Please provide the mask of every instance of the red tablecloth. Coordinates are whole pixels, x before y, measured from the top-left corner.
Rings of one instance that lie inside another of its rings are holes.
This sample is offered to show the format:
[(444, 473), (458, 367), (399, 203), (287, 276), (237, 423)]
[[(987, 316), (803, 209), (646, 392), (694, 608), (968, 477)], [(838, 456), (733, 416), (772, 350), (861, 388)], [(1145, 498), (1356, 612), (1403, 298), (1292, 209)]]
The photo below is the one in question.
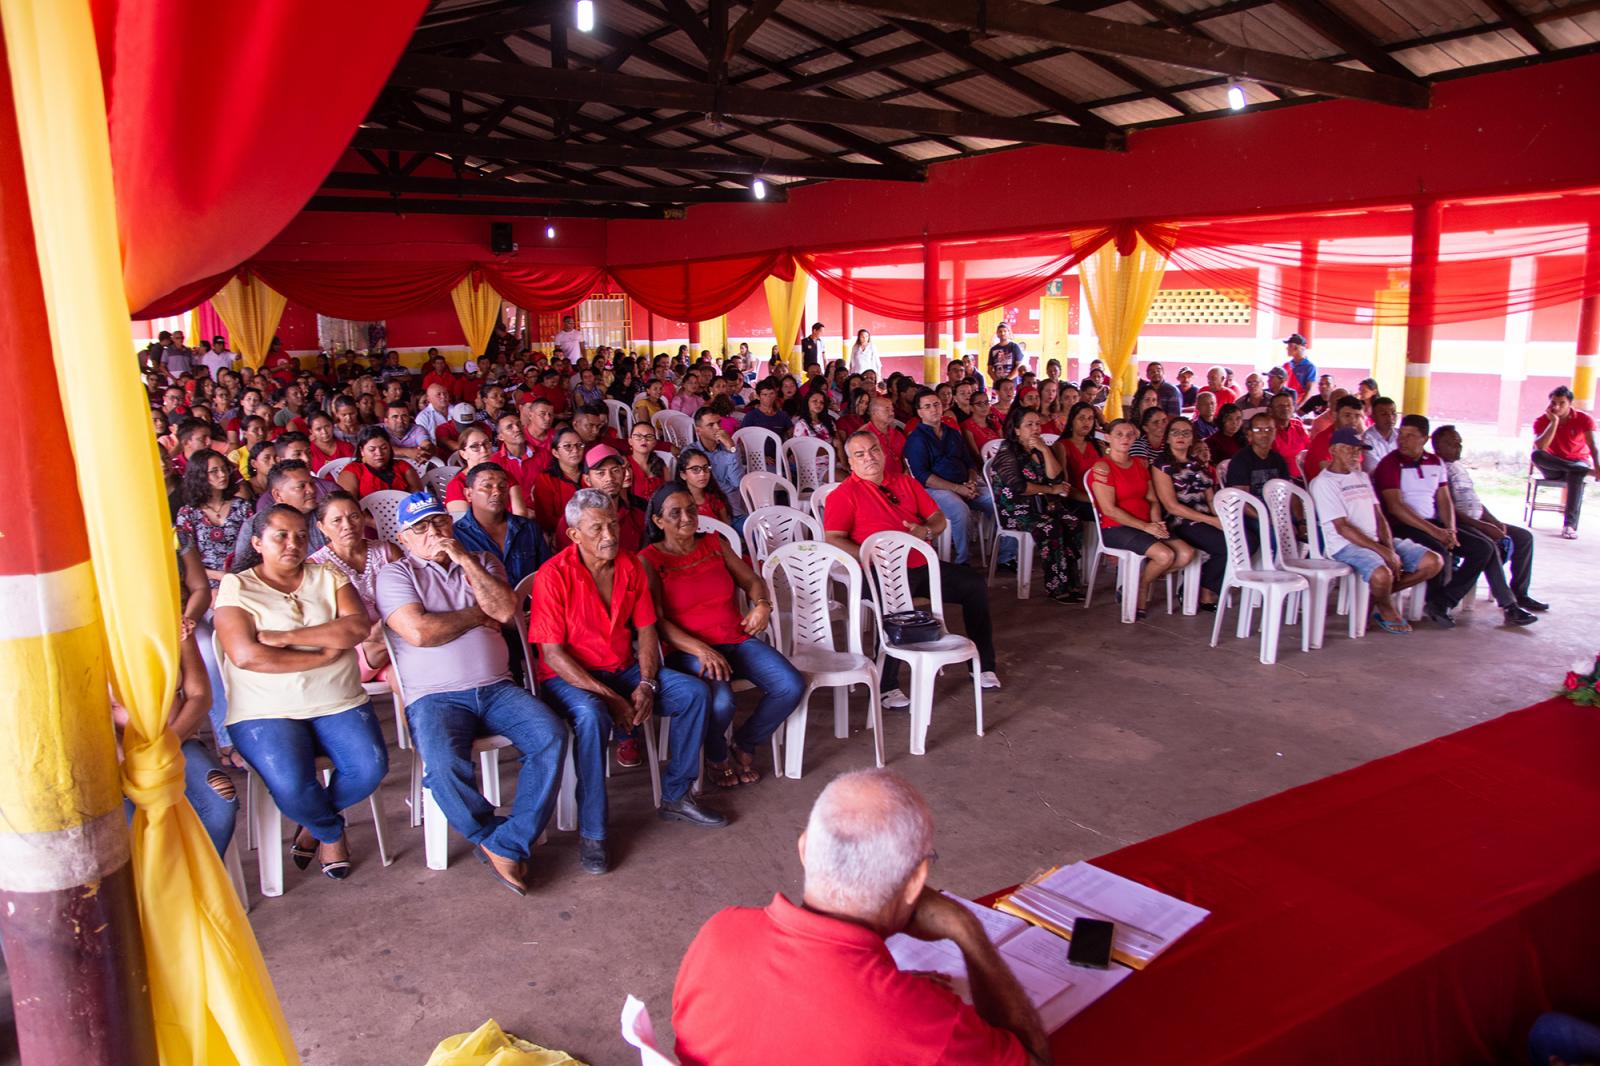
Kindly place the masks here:
[(1095, 864), (1209, 909), (1212, 916), (1143, 972), (1136, 973), (1053, 1037), (1057, 1063), (1107, 1064), (1450, 1064), (1524, 1062), (1526, 1026), (1546, 1008), (1600, 1015), (1600, 711), (1552, 700), (1100, 857)]

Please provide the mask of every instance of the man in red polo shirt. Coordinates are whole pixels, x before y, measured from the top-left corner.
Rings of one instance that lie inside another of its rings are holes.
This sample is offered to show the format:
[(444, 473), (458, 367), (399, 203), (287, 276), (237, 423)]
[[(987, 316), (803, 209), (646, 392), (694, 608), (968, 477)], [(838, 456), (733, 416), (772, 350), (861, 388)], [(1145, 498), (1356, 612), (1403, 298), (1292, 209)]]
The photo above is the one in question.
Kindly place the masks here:
[(1331, 425), (1312, 436), (1306, 451), (1304, 475), (1308, 482), (1320, 474), (1330, 461), (1330, 448), (1332, 432), (1340, 428), (1351, 429), (1359, 435), (1365, 428), (1365, 410), (1362, 401), (1357, 397), (1345, 395), (1336, 400), (1333, 405)]
[[(787, 1066), (820, 1062), (1021, 1066), (1051, 1063), (1047, 1035), (1025, 994), (972, 913), (926, 884), (933, 853), (933, 820), (926, 802), (907, 781), (888, 770), (865, 770), (837, 777), (819, 795), (798, 844), (805, 877), (802, 906), (776, 894), (767, 908), (727, 908), (711, 918), (690, 945), (680, 968), (672, 998), (676, 1053), (683, 1066), (742, 1063)], [(900, 931), (928, 941), (951, 939), (964, 955), (973, 1002), (970, 1006), (944, 985), (927, 977), (898, 970), (884, 939)]]
[(1574, 392), (1566, 386), (1558, 386), (1548, 394), (1548, 408), (1532, 423), (1535, 440), (1531, 461), (1546, 479), (1566, 480), (1567, 488), (1562, 535), (1565, 539), (1576, 539), (1585, 489), (1584, 480), (1590, 477), (1600, 481), (1600, 447), (1596, 444), (1595, 423), (1590, 415), (1574, 406)]
[(1273, 447), (1286, 461), (1292, 478), (1303, 479), (1299, 458), (1302, 452), (1307, 450), (1310, 443), (1310, 436), (1295, 412), (1296, 401), (1293, 393), (1283, 392), (1273, 396), (1268, 407), (1276, 427)]
[(868, 412), (869, 420), (863, 428), (869, 430), (877, 440), (884, 456), (886, 470), (897, 473), (905, 471), (903, 456), (908, 435), (894, 426), (894, 403), (888, 396), (875, 396), (870, 400)]
[[(867, 427), (848, 437), (844, 447), (852, 474), (826, 498), (824, 522), (826, 541), (859, 558), (861, 543), (873, 534), (887, 530), (906, 533), (925, 542), (937, 539), (947, 526), (947, 519), (923, 486), (907, 472), (888, 470), (877, 435)], [(983, 689), (999, 689), (985, 575), (972, 568), (939, 562), (943, 601), (960, 605), (966, 634), (978, 648)], [(890, 709), (909, 707), (909, 699), (898, 687), (899, 660), (886, 655), (881, 683), (882, 705)], [(929, 587), (926, 563), (919, 555), (908, 556), (909, 583), (915, 596), (927, 596)]]
[(656, 709), (673, 719), (675, 742), (661, 780), (660, 818), (709, 827), (726, 826), (726, 816), (698, 805), (689, 792), (700, 770), (702, 743), (708, 710), (708, 691), (701, 679), (663, 667), (654, 609), (642, 564), (634, 554), (621, 550), (618, 516), (609, 496), (595, 489), (579, 489), (563, 512), (571, 544), (537, 570), (528, 623), (530, 643), (539, 650), (538, 678), (547, 701), (573, 725), (581, 865), (590, 874), (604, 874), (610, 867), (605, 845), (607, 810), (605, 766), (613, 727), (620, 732), (654, 728), (649, 718)]

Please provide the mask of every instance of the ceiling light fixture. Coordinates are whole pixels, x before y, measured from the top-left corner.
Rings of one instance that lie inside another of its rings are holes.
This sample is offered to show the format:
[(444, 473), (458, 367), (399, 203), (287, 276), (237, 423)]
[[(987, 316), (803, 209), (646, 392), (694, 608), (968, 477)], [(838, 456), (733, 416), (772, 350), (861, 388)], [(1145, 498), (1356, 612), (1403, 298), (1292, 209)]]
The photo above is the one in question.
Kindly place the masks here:
[(1247, 104), (1247, 98), (1241, 85), (1237, 82), (1232, 82), (1228, 84), (1227, 97), (1229, 108), (1234, 111), (1243, 110)]
[(763, 179), (756, 178), (752, 186), (752, 192), (756, 200), (765, 200), (767, 193), (767, 186)]
[(547, 225), (545, 232), (546, 238), (552, 240), (556, 238), (556, 228), (552, 225)]
[(594, 0), (576, 0), (576, 27), (579, 31), (587, 33), (593, 31), (596, 21)]

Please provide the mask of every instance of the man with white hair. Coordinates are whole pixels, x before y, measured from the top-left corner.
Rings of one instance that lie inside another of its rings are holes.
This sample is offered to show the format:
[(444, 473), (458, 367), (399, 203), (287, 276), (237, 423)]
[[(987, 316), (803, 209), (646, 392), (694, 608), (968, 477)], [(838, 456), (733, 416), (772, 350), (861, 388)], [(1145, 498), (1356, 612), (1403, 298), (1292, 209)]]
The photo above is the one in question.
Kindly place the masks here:
[[(709, 919), (687, 951), (674, 988), (673, 1017), (677, 1055), (682, 1065), (759, 1062), (766, 1066), (815, 1063), (1050, 1064), (1049, 1042), (1034, 1008), (972, 913), (926, 884), (934, 854), (932, 811), (910, 783), (888, 770), (866, 770), (838, 776), (819, 795), (798, 845), (806, 882), (800, 907), (778, 894), (766, 908), (728, 908)], [(970, 1006), (941, 982), (898, 969), (883, 941), (899, 931), (925, 940), (953, 940), (965, 958), (972, 999)]]

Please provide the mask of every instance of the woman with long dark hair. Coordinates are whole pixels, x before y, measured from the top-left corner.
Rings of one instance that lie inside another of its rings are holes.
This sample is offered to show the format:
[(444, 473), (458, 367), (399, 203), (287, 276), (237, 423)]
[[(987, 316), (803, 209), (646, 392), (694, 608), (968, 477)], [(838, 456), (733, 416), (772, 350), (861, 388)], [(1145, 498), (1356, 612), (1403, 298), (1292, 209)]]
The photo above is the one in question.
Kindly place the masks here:
[(1169, 528), (1179, 538), (1208, 555), (1201, 568), (1201, 608), (1214, 612), (1226, 565), (1226, 544), (1219, 519), (1215, 515), (1213, 502), (1218, 486), (1212, 466), (1195, 455), (1195, 430), (1191, 419), (1180, 417), (1171, 420), (1166, 427), (1164, 449), (1152, 465), (1157, 498), (1168, 517)]
[(222, 577), (231, 567), (234, 547), (242, 529), (252, 516), (253, 510), (249, 502), (234, 493), (232, 471), (225, 457), (210, 449), (199, 449), (190, 458), (178, 492), (181, 502), (173, 526), (189, 538), (199, 551), (212, 588), (216, 588)]
[(1081, 603), (1085, 596), (1078, 580), (1079, 524), (1069, 505), (1070, 486), (1063, 463), (1041, 437), (1043, 421), (1038, 411), (1014, 405), (1004, 425), (1004, 440), (991, 462), (990, 477), (1002, 527), (1031, 533), (1039, 548), (1045, 571), (1046, 594), (1061, 603)]
[(690, 449), (683, 452), (679, 463), (675, 482), (689, 492), (699, 513), (731, 525), (733, 520), (729, 503), (713, 477), (709, 458), (704, 451)]
[(380, 425), (363, 427), (358, 434), (355, 449), (356, 461), (347, 465), (336, 478), (338, 486), (359, 500), (372, 492), (391, 490), (413, 493), (421, 490), (420, 480), (414, 468), (408, 463), (395, 461), (393, 449), (387, 429)]
[(569, 426), (563, 426), (551, 435), (551, 460), (545, 472), (536, 477), (533, 484), (532, 508), (534, 519), (542, 530), (553, 532), (563, 525), (566, 504), (584, 484), (583, 477), (584, 444), (581, 436)]

